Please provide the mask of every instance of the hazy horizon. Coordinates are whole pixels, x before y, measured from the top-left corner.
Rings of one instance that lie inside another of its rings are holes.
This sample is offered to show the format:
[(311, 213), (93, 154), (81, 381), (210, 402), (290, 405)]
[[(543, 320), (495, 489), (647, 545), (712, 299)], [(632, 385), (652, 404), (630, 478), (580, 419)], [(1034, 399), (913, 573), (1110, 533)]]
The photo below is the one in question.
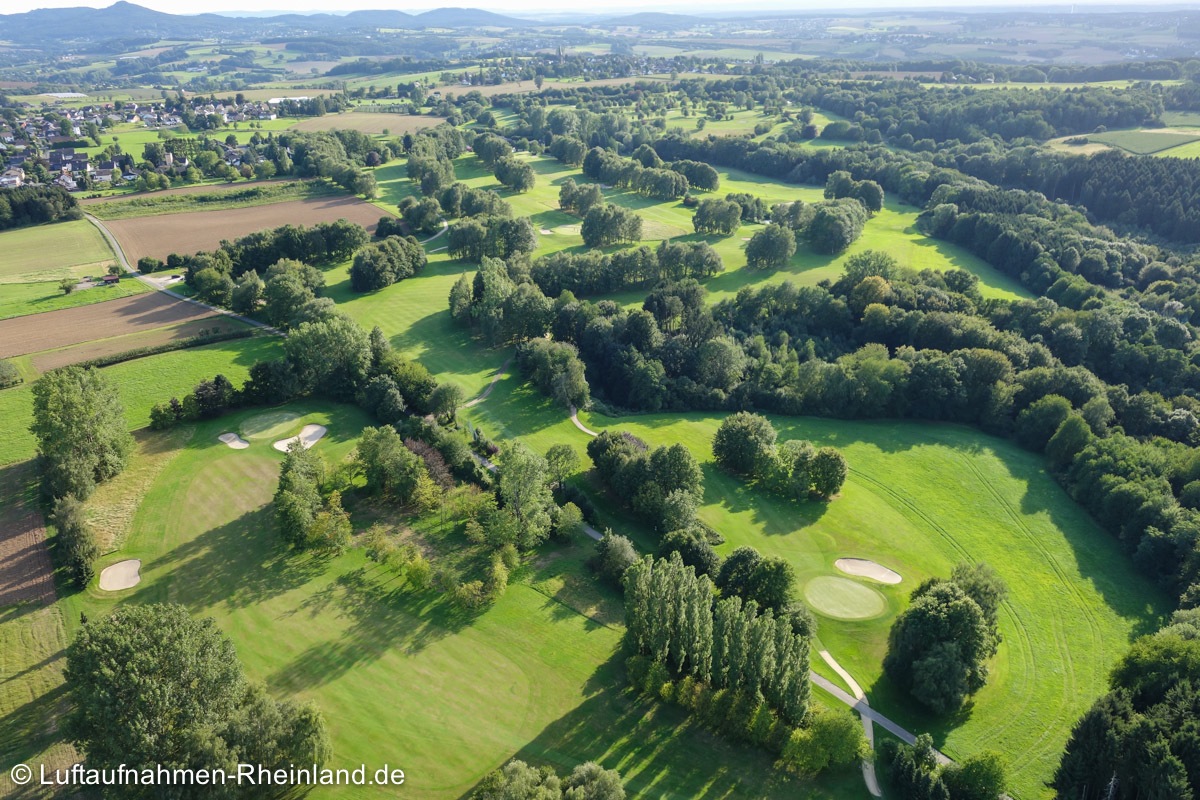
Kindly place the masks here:
[[(240, 16), (277, 15), (291, 12), (306, 14), (322, 13), (341, 14), (356, 10), (380, 10), (395, 9), (411, 13), (449, 6), (471, 7), (518, 15), (551, 14), (562, 16), (569, 14), (594, 15), (606, 12), (662, 11), (677, 13), (736, 13), (752, 11), (795, 11), (801, 13), (844, 10), (865, 11), (873, 10), (890, 11), (929, 9), (933, 8), (984, 9), (1000, 7), (1062, 9), (1073, 8), (1079, 11), (1117, 7), (1176, 9), (1200, 6), (1197, 2), (1184, 3), (1129, 0), (1096, 0), (1086, 3), (1071, 3), (1060, 0), (990, 0), (980, 3), (963, 3), (959, 0), (843, 0), (819, 0), (801, 7), (785, 0), (765, 0), (743, 5), (721, 0), (663, 0), (651, 4), (634, 0), (612, 0), (592, 9), (573, 11), (548, 5), (546, 0), (449, 0), (445, 3), (427, 2), (400, 4), (386, 0), (352, 0), (332, 6), (328, 0), (207, 0), (202, 11), (198, 11), (195, 3), (176, 0), (129, 0), (136, 4), (162, 12), (190, 15), (204, 12)], [(85, 7), (100, 8), (112, 5), (115, 0), (0, 0), (0, 14), (15, 14), (37, 9)]]

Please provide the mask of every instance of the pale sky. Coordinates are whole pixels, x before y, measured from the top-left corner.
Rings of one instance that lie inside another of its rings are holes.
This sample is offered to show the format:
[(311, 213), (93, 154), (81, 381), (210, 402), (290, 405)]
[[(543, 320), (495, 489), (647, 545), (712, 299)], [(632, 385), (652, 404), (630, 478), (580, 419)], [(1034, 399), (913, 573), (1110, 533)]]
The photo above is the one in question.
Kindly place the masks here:
[[(194, 14), (200, 9), (217, 13), (242, 12), (344, 12), (357, 9), (397, 9), (412, 13), (439, 7), (454, 6), (482, 8), (502, 13), (529, 14), (540, 11), (561, 14), (566, 9), (550, 0), (409, 0), (405, 3), (392, 0), (244, 0), (130, 0), (140, 5), (167, 13)], [(579, 13), (600, 14), (610, 10), (616, 12), (656, 10), (683, 13), (758, 10), (816, 11), (826, 9), (869, 8), (928, 8), (936, 6), (963, 7), (1030, 6), (1052, 6), (1059, 10), (1070, 6), (1069, 0), (993, 0), (965, 3), (961, 0), (807, 0), (801, 3), (793, 0), (680, 0), (605, 0), (601, 3), (574, 7)], [(104, 7), (112, 4), (113, 0), (0, 0), (0, 13), (4, 14), (28, 11), (37, 8), (66, 7)], [(1092, 0), (1075, 5), (1078, 10), (1107, 5), (1139, 6), (1147, 9), (1188, 6), (1197, 4), (1174, 2), (1162, 3), (1155, 0)]]

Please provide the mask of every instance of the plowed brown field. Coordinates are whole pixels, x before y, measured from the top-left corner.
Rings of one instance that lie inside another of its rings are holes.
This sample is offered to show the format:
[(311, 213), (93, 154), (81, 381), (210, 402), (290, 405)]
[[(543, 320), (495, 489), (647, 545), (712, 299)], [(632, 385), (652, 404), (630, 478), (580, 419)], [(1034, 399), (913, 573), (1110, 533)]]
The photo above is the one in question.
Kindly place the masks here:
[(35, 505), (28, 501), (30, 493), (29, 486), (37, 480), (32, 461), (6, 467), (0, 471), (0, 607), (26, 602), (34, 602), (46, 605), (55, 601), (52, 561), (49, 554), (42, 515)]
[(73, 308), (0, 320), (0, 358), (53, 349), (106, 338), (125, 335), (207, 318), (217, 323), (228, 322), (204, 307), (172, 298), (159, 292), (154, 292)]
[(255, 206), (245, 208), (151, 216), (105, 221), (105, 225), (117, 239), (128, 261), (134, 265), (143, 255), (163, 259), (171, 253), (191, 254), (198, 251), (215, 249), (223, 239), (230, 240), (262, 230), (275, 228), (287, 224), (306, 225), (343, 219), (360, 224), (371, 231), (385, 212), (378, 207), (354, 197), (334, 196)]

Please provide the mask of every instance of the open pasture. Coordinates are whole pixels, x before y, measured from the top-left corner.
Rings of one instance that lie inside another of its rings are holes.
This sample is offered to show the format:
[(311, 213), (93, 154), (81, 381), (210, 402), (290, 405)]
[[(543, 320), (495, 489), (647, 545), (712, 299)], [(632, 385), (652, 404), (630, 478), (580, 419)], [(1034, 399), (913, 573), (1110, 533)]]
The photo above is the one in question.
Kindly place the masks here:
[(83, 219), (11, 230), (0, 233), (0, 285), (15, 283), (56, 282), (66, 277), (79, 278), (90, 275), (103, 275), (116, 260), (110, 248), (98, 230)]
[(119, 283), (75, 290), (69, 295), (63, 293), (56, 281), (41, 281), (24, 283), (0, 283), (0, 320), (84, 306), (136, 295), (151, 291), (149, 287), (135, 280), (123, 280)]
[(48, 350), (157, 329), (198, 320), (221, 321), (222, 317), (203, 307), (171, 298), (163, 293), (153, 292), (91, 305), (0, 321), (0, 358)]
[(308, 225), (345, 219), (373, 230), (381, 215), (378, 207), (354, 197), (332, 196), (253, 206), (246, 208), (190, 212), (160, 216), (150, 216), (113, 220), (105, 223), (119, 243), (131, 264), (146, 255), (164, 260), (169, 253), (189, 253), (215, 249), (222, 240), (231, 240), (258, 231), (288, 224)]

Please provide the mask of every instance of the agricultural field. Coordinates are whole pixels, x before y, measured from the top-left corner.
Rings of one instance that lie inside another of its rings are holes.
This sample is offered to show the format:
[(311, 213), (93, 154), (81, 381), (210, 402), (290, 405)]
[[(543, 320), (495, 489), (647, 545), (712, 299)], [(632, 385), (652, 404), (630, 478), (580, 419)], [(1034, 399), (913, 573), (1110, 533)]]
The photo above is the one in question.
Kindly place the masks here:
[(1149, 129), (1134, 131), (1113, 131), (1097, 134), (1089, 134), (1087, 138), (1091, 141), (1099, 142), (1138, 155), (1156, 154), (1180, 146), (1200, 141), (1200, 133), (1176, 131), (1161, 129)]
[(344, 198), (345, 194), (326, 181), (318, 180), (302, 181), (283, 179), (250, 182), (250, 184), (240, 182), (187, 186), (136, 194), (131, 197), (89, 197), (79, 201), (89, 214), (105, 221), (138, 217), (190, 212), (235, 209), (295, 200), (335, 196)]
[(215, 249), (222, 240), (230, 240), (258, 231), (288, 224), (308, 225), (345, 219), (373, 230), (381, 215), (378, 208), (357, 198), (342, 195), (291, 201), (214, 211), (198, 211), (158, 216), (131, 217), (109, 221), (104, 224), (116, 238), (130, 264), (147, 255), (164, 260), (171, 252), (186, 253)]
[(220, 319), (210, 310), (192, 303), (180, 301), (158, 292), (154, 292), (71, 309), (49, 312), (45, 314), (0, 321), (0, 358), (56, 349), (98, 340), (140, 333), (194, 321)]
[[(98, 280), (118, 261), (98, 230), (84, 219), (0, 232), (0, 320), (64, 309), (74, 308), (144, 293), (148, 289), (132, 280), (104, 286), (82, 281), (86, 276)], [(70, 294), (65, 294), (59, 283), (68, 278), (80, 281)]]
[(0, 233), (0, 285), (17, 283), (56, 282), (68, 277), (80, 279), (86, 276), (103, 275), (116, 260), (106, 241), (97, 229), (84, 219), (11, 230)]

